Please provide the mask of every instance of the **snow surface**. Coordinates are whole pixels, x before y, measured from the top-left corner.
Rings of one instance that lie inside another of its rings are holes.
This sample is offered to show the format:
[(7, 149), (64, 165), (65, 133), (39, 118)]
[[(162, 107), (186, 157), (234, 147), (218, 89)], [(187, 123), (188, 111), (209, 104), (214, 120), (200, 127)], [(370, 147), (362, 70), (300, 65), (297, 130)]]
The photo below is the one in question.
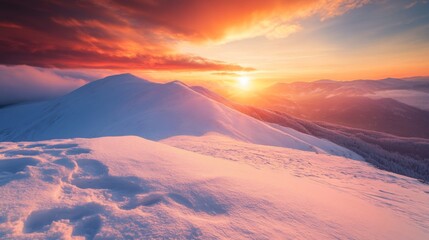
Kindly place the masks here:
[(92, 82), (69, 94), (55, 100), (0, 109), (0, 239), (429, 239), (429, 186), (413, 179), (379, 170), (362, 161), (353, 161), (347, 158), (362, 160), (360, 156), (331, 142), (276, 125), (262, 122), (229, 108), (198, 93), (180, 82), (163, 84), (153, 83), (128, 74), (123, 74)]
[[(429, 239), (429, 187), (413, 179), (376, 169), (361, 161), (285, 148), (259, 145), (239, 141), (217, 134), (211, 134), (202, 137), (178, 136), (156, 142), (133, 136), (123, 137), (107, 137), (91, 139), (69, 139), (32, 142), (0, 142), (0, 239), (205, 239)], [(166, 144), (190, 150), (183, 150)]]
[(122, 136), (135, 135), (154, 140), (158, 140), (179, 135), (187, 135), (200, 136), (212, 132), (219, 133), (236, 139), (259, 144), (278, 146), (329, 154), (344, 156), (354, 159), (363, 159), (358, 155), (347, 149), (325, 140), (321, 140), (304, 134), (297, 134), (294, 130), (285, 128), (279, 129), (241, 113), (196, 92), (182, 83), (176, 81), (165, 84), (152, 83), (129, 74), (122, 74), (109, 77), (90, 83), (63, 97), (50, 101), (0, 109), (0, 141), (25, 141), (76, 138), (88, 138), (108, 136)]

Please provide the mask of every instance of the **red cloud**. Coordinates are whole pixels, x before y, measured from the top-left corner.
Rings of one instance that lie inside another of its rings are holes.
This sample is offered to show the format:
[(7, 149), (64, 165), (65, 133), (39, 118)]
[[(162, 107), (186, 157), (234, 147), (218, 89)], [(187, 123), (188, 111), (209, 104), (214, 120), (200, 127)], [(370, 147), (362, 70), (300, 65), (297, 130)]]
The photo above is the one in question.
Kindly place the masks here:
[(268, 26), (275, 27), (295, 19), (318, 13), (323, 18), (335, 15), (359, 6), (368, 0), (338, 0), (334, 1), (318, 0), (241, 0), (219, 0), (215, 1), (193, 0), (164, 0), (122, 1), (116, 0), (106, 1), (60, 1), (48, 0), (35, 2), (5, 0), (0, 9), (0, 64), (25, 64), (44, 67), (79, 68), (149, 69), (162, 70), (208, 70), (231, 71), (247, 71), (253, 69), (176, 52), (175, 46), (180, 41), (196, 41), (221, 40), (228, 37), (243, 34), (264, 34)]

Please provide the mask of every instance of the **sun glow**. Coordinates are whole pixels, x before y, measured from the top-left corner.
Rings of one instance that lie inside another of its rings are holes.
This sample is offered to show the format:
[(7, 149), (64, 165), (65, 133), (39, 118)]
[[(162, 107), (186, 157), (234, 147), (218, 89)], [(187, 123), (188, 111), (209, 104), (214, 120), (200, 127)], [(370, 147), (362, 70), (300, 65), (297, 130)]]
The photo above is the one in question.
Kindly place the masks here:
[(247, 76), (241, 76), (237, 78), (238, 82), (238, 87), (243, 90), (248, 90), (250, 85), (250, 78)]

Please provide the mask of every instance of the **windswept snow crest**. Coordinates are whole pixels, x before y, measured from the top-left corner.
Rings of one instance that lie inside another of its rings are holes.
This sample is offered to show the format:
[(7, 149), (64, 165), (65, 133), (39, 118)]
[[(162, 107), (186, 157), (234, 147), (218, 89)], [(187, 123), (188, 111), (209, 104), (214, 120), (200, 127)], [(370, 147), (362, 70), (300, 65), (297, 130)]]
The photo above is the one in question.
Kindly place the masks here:
[(295, 134), (291, 129), (278, 129), (258, 120), (241, 113), (196, 92), (184, 84), (177, 81), (164, 84), (150, 82), (129, 74), (123, 74), (105, 78), (88, 84), (63, 97), (50, 101), (6, 108), (0, 110), (0, 141), (26, 141), (68, 138), (89, 138), (107, 136), (123, 136), (134, 135), (153, 140), (158, 140), (174, 136), (183, 135), (201, 136), (213, 132), (251, 143), (284, 147), (343, 156), (354, 159), (362, 159), (360, 156), (345, 148), (325, 140), (321, 140), (313, 137)]

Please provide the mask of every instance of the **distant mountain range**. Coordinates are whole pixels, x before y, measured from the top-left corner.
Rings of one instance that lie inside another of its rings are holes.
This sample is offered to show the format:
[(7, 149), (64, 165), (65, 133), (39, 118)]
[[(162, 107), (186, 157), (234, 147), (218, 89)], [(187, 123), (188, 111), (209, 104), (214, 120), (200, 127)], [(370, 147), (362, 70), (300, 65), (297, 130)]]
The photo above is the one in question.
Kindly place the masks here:
[(344, 82), (340, 81), (324, 80), (313, 82), (280, 83), (247, 96), (241, 95), (230, 96), (229, 99), (236, 102), (290, 114), (297, 117), (314, 121), (319, 121), (351, 127), (383, 132), (399, 136), (429, 138), (429, 78), (422, 78), (399, 79), (391, 78), (380, 80), (360, 80)]

